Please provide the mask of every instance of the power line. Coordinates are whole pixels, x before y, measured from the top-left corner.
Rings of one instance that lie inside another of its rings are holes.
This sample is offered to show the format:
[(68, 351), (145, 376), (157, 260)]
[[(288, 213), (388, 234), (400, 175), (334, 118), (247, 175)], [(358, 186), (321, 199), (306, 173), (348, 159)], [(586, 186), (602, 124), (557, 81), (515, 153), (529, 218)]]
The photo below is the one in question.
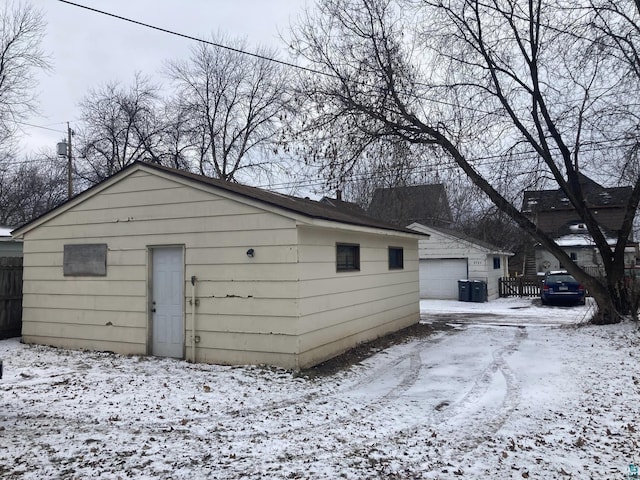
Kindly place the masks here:
[[(539, 156), (534, 150), (528, 151), (516, 151), (509, 153), (503, 153), (473, 157), (471, 161), (474, 166), (488, 166), (501, 164), (505, 160), (527, 157)], [(605, 139), (580, 143), (580, 153), (609, 151), (609, 143), (622, 142), (616, 147), (629, 148), (636, 146), (637, 142), (626, 143), (632, 140), (624, 136), (619, 138)], [(43, 160), (41, 158), (27, 159), (0, 162), (4, 165), (19, 165), (25, 163), (35, 163)], [(276, 184), (255, 185), (259, 188), (272, 186), (280, 186), (284, 187), (291, 186), (296, 186), (299, 182), (295, 181)], [(459, 168), (457, 164), (449, 162), (448, 166), (438, 165), (439, 171), (446, 170), (451, 170)], [(320, 183), (315, 182), (307, 186), (323, 185)], [(68, 133), (65, 131), (61, 131), (50, 129), (59, 133)], [(42, 126), (33, 125), (34, 127), (43, 128), (47, 128)]]
[[(319, 178), (316, 179), (303, 181), (299, 180), (277, 183), (254, 185), (257, 188), (266, 188), (272, 190), (277, 190), (295, 188), (304, 188), (321, 187), (326, 186), (326, 182)], [(421, 165), (420, 164), (406, 170), (410, 173), (416, 175), (438, 172), (454, 171), (460, 167), (456, 164), (448, 161), (448, 164), (442, 164), (430, 166)], [(499, 154), (473, 158), (473, 165), (476, 167), (489, 167), (502, 164), (510, 156)], [(598, 152), (607, 150), (606, 143), (622, 140), (626, 140), (623, 138), (590, 142), (583, 144), (587, 148), (582, 148), (582, 152)], [(60, 162), (59, 158), (34, 158), (22, 160), (6, 161), (0, 163), (0, 167), (13, 166), (18, 166), (23, 164), (42, 163), (44, 159), (53, 162)], [(373, 172), (363, 172), (348, 175), (345, 179), (350, 181), (372, 179), (376, 178), (377, 173)], [(525, 152), (513, 152), (510, 158), (526, 156), (532, 157), (538, 154), (533, 151), (527, 151)], [(626, 147), (631, 147), (637, 144), (633, 143), (619, 146)], [(521, 172), (518, 174), (529, 173), (527, 172)]]
[[(117, 19), (126, 22), (179, 37), (210, 45), (215, 47), (250, 56), (266, 61), (276, 63), (288, 67), (334, 79), (341, 80), (339, 76), (335, 74), (295, 64), (264, 55), (229, 46), (190, 35), (154, 25), (80, 4), (67, 0), (58, 0), (58, 1), (72, 6)], [(495, 112), (486, 111), (464, 105), (456, 104), (442, 100), (432, 98), (428, 100), (434, 103), (452, 107), (456, 107), (482, 114), (491, 115)], [(367, 83), (354, 80), (355, 83), (370, 88), (376, 87)], [(424, 98), (416, 94), (408, 94), (419, 100), (425, 100)], [(417, 85), (426, 85), (417, 83)]]
[[(339, 76), (333, 73), (323, 71), (280, 60), (275, 58), (211, 41), (151, 24), (87, 6), (68, 0), (57, 0), (60, 2), (96, 13), (171, 35), (206, 44), (219, 48), (260, 59), (266, 61), (276, 63), (288, 67), (334, 79), (341, 80)], [(494, 115), (497, 111), (488, 111), (435, 98), (426, 98), (415, 93), (409, 93), (408, 95), (416, 99), (451, 107), (458, 108), (485, 115)], [(359, 85), (371, 88), (376, 88), (373, 85), (355, 80), (354, 82)], [(425, 87), (430, 87), (424, 83), (416, 82), (416, 84)], [(526, 107), (514, 111), (529, 111)], [(561, 104), (570, 106), (571, 103), (564, 102)]]
[[(55, 132), (60, 133), (66, 133), (66, 131), (59, 130), (51, 128), (47, 126), (37, 125), (21, 121), (15, 121), (16, 124), (32, 127)], [(54, 123), (56, 124), (52, 124), (52, 125), (56, 125), (59, 123)], [(62, 123), (67, 123), (65, 122), (59, 122)]]
[[(60, 122), (56, 122), (45, 125), (43, 126), (46, 127), (51, 127), (51, 126), (67, 124), (70, 121), (62, 121)], [(77, 119), (76, 119), (72, 121), (77, 121)]]
[[(473, 167), (488, 167), (503, 164), (504, 161), (512, 160), (518, 157), (534, 157), (538, 155), (535, 151), (531, 150), (532, 151), (514, 152), (509, 155), (505, 154), (498, 154), (479, 157), (475, 157), (472, 161)], [(272, 184), (258, 185), (257, 188), (265, 188), (318, 187), (326, 185), (326, 181), (318, 180), (284, 182), (276, 184)], [(406, 170), (413, 174), (425, 174), (434, 171), (440, 172), (456, 170), (460, 168), (458, 164), (451, 162), (445, 165), (435, 165), (430, 168), (421, 164)], [(615, 141), (615, 139), (584, 143), (581, 152), (596, 152), (607, 151), (608, 147), (604, 144)], [(376, 177), (378, 173), (372, 172), (364, 172), (362, 173), (348, 175), (344, 180), (372, 179)], [(636, 143), (620, 145), (622, 147), (634, 147)], [(626, 140), (622, 138), (620, 140)]]
[[(57, 0), (60, 2), (95, 13), (113, 18), (167, 34), (198, 42), (270, 62), (273, 62), (284, 66), (335, 79), (340, 79), (337, 75), (323, 71), (298, 65), (271, 57), (200, 38), (126, 17), (76, 3), (69, 0)], [(434, 103), (448, 106), (461, 108), (481, 114), (492, 115), (497, 112), (486, 111), (476, 108), (432, 98), (427, 100), (424, 97), (413, 94), (412, 96), (421, 100), (426, 100)], [(499, 163), (505, 158), (505, 155), (495, 155), (486, 157), (478, 157), (474, 159), (474, 165), (481, 166), (486, 166)], [(511, 156), (531, 155), (535, 155), (535, 152), (513, 152)], [(26, 125), (38, 128), (64, 133), (64, 132), (41, 126), (23, 123)], [(301, 184), (292, 182), (281, 184), (283, 186), (298, 186)], [(356, 83), (367, 87), (374, 88), (373, 86), (364, 82), (358, 82), (356, 79)], [(440, 170), (454, 169), (459, 167), (452, 165), (448, 167), (440, 167)], [(583, 150), (584, 151), (599, 151), (600, 149), (594, 148)], [(307, 186), (322, 185), (322, 183), (312, 183)], [(497, 161), (489, 162), (494, 159)], [(428, 86), (423, 84), (417, 85)], [(597, 142), (603, 143), (608, 141)]]
[(57, 0), (60, 2), (120, 20), (172, 35), (191, 40), (210, 45), (219, 48), (254, 57), (263, 60), (280, 64), (285, 66), (302, 70), (316, 74), (333, 77), (331, 74), (310, 68), (298, 65), (271, 57), (252, 52), (211, 41), (165, 28), (153, 25), (126, 17), (83, 5), (67, 0)]

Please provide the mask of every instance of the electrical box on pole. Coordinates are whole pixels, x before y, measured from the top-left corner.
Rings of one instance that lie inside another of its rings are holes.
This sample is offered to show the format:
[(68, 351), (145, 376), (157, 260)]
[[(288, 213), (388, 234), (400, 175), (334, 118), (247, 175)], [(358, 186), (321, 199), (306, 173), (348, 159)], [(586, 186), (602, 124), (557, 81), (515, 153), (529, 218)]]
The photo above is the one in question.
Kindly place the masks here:
[(57, 155), (61, 157), (66, 157), (68, 165), (67, 164), (68, 182), (68, 198), (71, 198), (73, 194), (72, 175), (72, 145), (71, 140), (74, 133), (67, 121), (67, 139), (57, 143)]
[(57, 155), (66, 158), (68, 154), (68, 145), (66, 141), (61, 142), (57, 143)]

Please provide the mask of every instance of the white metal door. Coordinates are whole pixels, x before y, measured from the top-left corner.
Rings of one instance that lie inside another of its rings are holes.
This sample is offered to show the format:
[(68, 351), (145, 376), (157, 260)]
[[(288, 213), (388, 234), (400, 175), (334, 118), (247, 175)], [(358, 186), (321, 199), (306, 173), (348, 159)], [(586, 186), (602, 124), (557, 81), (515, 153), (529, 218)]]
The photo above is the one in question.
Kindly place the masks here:
[(420, 294), (421, 298), (443, 299), (458, 299), (458, 280), (467, 278), (468, 274), (467, 265), (467, 259), (422, 259), (420, 262)]
[(152, 316), (152, 355), (167, 357), (184, 358), (184, 348), (183, 291), (184, 286), (183, 267), (183, 253), (181, 247), (162, 247), (152, 249), (152, 300), (151, 304)]

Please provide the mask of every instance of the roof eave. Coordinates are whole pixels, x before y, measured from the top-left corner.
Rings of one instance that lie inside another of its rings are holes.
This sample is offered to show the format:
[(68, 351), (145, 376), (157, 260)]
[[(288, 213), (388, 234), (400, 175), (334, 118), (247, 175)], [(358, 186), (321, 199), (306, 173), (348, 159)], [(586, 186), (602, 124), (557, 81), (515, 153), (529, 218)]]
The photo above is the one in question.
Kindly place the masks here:
[(324, 219), (307, 217), (305, 218), (301, 216), (298, 220), (298, 225), (307, 226), (318, 228), (331, 229), (340, 229), (363, 233), (372, 233), (380, 235), (418, 239), (430, 236), (429, 235), (421, 232), (398, 229), (391, 229), (379, 227), (351, 224)]
[(461, 242), (466, 245), (477, 249), (487, 254), (494, 255), (499, 255), (514, 256), (515, 254), (511, 252), (491, 249), (467, 239), (456, 236), (448, 233), (439, 228), (427, 226), (419, 223), (412, 223), (407, 228), (419, 231), (424, 231), (428, 235), (428, 230), (435, 232), (450, 239)]

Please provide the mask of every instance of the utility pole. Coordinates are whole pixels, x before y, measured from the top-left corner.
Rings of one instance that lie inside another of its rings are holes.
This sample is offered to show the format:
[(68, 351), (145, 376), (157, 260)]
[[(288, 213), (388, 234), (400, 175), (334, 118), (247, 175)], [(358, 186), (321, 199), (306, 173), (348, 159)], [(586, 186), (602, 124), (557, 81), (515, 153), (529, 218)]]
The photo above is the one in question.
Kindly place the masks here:
[(74, 131), (70, 127), (69, 122), (67, 122), (67, 140), (57, 143), (57, 152), (59, 156), (67, 158), (67, 169), (68, 191), (68, 199), (70, 199), (73, 195), (72, 172), (73, 168), (72, 161), (72, 135), (74, 135)]
[(69, 122), (67, 122), (68, 132), (67, 130), (68, 138), (68, 149), (67, 153), (68, 163), (68, 198), (70, 199), (73, 195), (72, 171), (72, 137), (73, 133), (74, 133), (70, 127)]

